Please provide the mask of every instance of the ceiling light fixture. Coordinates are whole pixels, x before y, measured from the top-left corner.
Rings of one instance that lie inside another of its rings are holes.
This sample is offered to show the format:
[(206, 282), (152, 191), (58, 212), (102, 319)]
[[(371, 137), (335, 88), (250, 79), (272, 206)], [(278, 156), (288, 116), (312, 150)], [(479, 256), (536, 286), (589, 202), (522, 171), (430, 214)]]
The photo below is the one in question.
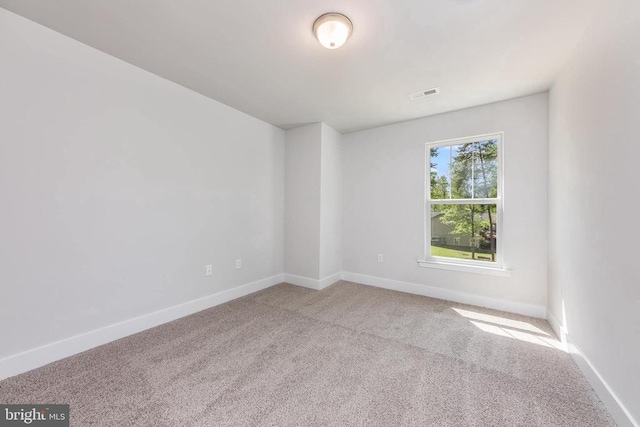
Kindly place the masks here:
[(327, 13), (317, 18), (313, 25), (313, 33), (319, 41), (322, 46), (329, 49), (336, 49), (342, 46), (347, 40), (351, 34), (353, 29), (352, 23), (345, 15), (338, 13)]

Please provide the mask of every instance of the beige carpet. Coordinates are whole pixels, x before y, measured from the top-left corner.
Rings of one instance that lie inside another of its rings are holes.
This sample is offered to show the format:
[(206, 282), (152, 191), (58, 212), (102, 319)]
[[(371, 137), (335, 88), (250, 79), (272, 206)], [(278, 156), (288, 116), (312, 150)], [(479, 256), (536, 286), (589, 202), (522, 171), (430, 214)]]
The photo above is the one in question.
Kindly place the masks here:
[(112, 343), (0, 382), (0, 403), (70, 403), (72, 425), (144, 426), (235, 426), (256, 425), (289, 426), (339, 425), (382, 426), (610, 426), (614, 423), (568, 354), (556, 348), (558, 342), (545, 321), (345, 282), (341, 282), (320, 292), (283, 284)]

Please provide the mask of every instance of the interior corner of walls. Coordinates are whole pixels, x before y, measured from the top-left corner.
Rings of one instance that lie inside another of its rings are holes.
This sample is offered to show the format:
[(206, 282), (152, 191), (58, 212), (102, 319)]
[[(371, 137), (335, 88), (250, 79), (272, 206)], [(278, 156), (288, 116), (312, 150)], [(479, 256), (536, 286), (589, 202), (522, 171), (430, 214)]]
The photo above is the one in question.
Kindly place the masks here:
[(546, 319), (565, 349), (567, 348), (567, 339), (566, 330), (564, 327), (549, 308), (546, 309), (547, 314)]
[(329, 131), (341, 136), (342, 136), (342, 134), (330, 125), (324, 122), (320, 122), (321, 124), (321, 126), (322, 132), (327, 131)]

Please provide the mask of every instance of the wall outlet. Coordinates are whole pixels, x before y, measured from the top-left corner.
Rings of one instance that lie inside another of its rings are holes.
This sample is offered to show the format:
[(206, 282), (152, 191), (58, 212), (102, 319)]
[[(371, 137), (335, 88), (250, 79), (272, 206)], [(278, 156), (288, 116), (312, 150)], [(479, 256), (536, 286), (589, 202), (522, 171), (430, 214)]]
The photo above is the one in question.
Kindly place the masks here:
[(242, 265), (242, 261), (241, 259), (237, 259), (235, 265), (236, 269), (241, 269)]
[(377, 258), (378, 263), (383, 263), (383, 254), (379, 254), (378, 253)]
[(207, 276), (211, 276), (213, 273), (213, 266), (211, 265), (206, 265), (205, 271), (205, 275)]

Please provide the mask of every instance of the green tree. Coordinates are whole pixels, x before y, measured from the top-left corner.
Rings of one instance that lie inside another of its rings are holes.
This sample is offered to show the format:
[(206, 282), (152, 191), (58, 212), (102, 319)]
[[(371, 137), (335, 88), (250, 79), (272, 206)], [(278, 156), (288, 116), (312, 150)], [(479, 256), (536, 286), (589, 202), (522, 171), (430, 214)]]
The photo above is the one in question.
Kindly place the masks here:
[[(437, 163), (434, 163), (434, 159), (439, 156), (438, 148), (430, 148), (430, 156), (431, 160), (430, 165), (430, 187), (431, 199), (444, 199), (448, 198), (449, 184), (446, 176), (438, 176), (437, 171)], [(439, 212), (441, 205), (433, 205), (432, 209)]]

